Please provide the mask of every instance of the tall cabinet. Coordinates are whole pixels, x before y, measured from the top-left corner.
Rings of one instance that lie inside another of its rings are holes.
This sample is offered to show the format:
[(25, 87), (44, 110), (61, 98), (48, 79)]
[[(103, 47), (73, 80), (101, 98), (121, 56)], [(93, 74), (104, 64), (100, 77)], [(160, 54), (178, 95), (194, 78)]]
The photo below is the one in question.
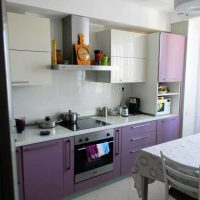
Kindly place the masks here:
[[(181, 35), (177, 35), (172, 33), (159, 32), (153, 33), (148, 35), (147, 62), (147, 79), (146, 83), (142, 83), (135, 85), (134, 90), (134, 95), (141, 98), (141, 111), (148, 114), (157, 115), (157, 103), (159, 98), (161, 97), (165, 99), (171, 99), (171, 110), (170, 114), (179, 115), (180, 108), (181, 92), (181, 85), (183, 77), (184, 63), (185, 41), (185, 37)], [(166, 85), (169, 90), (169, 92), (165, 94), (159, 94), (158, 89), (159, 85)]]
[(96, 33), (96, 41), (97, 45), (96, 48), (103, 51), (104, 54), (108, 55), (111, 59), (111, 65), (115, 66), (119, 66), (119, 70), (108, 72), (110, 73), (104, 72), (98, 73), (97, 77), (97, 81), (101, 82), (116, 83), (125, 83), (138, 82), (142, 82), (146, 81), (146, 57), (146, 53), (147, 39), (146, 34), (131, 32), (112, 29), (110, 30), (101, 31)]

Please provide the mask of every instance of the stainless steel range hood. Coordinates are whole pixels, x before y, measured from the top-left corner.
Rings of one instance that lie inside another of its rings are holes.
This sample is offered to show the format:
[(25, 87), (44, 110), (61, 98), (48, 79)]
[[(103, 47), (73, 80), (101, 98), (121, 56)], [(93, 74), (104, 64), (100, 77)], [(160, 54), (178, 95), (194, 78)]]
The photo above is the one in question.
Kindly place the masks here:
[(63, 56), (66, 61), (66, 59), (71, 63), (69, 64), (74, 64), (76, 63), (76, 59), (74, 51), (74, 45), (77, 44), (78, 40), (78, 34), (83, 33), (85, 37), (85, 43), (88, 44), (89, 44), (89, 18), (84, 17), (80, 16), (72, 15), (70, 15), (62, 19), (63, 37)]
[(74, 15), (70, 15), (62, 19), (63, 39), (63, 56), (64, 60), (68, 60), (70, 64), (62, 64), (52, 65), (51, 69), (56, 70), (69, 70), (80, 71), (78, 70), (87, 71), (104, 71), (104, 72), (108, 71), (108, 72), (112, 71), (119, 70), (119, 66), (110, 66), (90, 65), (77, 65), (76, 62), (76, 56), (74, 50), (74, 45), (77, 44), (78, 40), (78, 36), (81, 32), (82, 33), (84, 34), (85, 44), (89, 44), (89, 18)]

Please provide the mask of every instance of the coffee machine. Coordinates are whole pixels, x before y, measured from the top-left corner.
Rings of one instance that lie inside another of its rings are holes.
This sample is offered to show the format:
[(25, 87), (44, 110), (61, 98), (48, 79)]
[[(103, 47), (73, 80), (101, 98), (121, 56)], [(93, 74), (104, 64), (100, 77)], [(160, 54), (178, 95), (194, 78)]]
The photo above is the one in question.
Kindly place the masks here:
[(132, 97), (131, 97), (129, 99), (129, 114), (133, 114), (134, 115), (142, 113), (140, 111), (140, 98)]

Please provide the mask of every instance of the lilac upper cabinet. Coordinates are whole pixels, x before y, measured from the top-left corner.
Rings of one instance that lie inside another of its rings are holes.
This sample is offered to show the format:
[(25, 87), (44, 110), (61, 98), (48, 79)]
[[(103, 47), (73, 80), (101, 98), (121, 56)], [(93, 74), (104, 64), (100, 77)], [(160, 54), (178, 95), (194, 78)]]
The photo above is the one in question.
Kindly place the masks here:
[(64, 167), (64, 196), (66, 196), (72, 194), (74, 191), (74, 137), (68, 137), (70, 138), (63, 139), (63, 145)]
[(160, 35), (160, 45), (159, 64), (159, 68), (158, 81), (161, 82), (177, 82), (182, 81), (183, 72), (184, 60), (185, 41), (185, 37), (184, 36), (170, 33), (161, 32)]
[(25, 200), (57, 200), (62, 198), (63, 194), (63, 155), (62, 140), (54, 140), (54, 141), (38, 143), (37, 144), (29, 145), (23, 147), (23, 156), (24, 184), (24, 188)]
[(157, 144), (159, 144), (173, 140), (178, 139), (180, 136), (180, 117), (178, 116), (179, 117), (174, 117), (163, 119), (157, 121)]

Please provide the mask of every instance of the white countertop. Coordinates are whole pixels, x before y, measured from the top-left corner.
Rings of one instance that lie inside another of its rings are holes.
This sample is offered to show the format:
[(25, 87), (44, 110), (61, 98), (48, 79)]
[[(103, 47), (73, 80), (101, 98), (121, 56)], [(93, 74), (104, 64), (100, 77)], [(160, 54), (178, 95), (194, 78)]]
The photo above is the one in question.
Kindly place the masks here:
[(146, 115), (142, 114), (140, 115), (133, 115), (128, 117), (114, 116), (102, 117), (96, 116), (90, 117), (92, 118), (109, 123), (111, 125), (106, 125), (106, 126), (88, 129), (77, 131), (72, 131), (66, 128), (59, 126), (55, 128), (49, 129), (44, 129), (50, 131), (50, 135), (46, 136), (40, 136), (39, 133), (42, 129), (37, 128), (37, 126), (27, 127), (26, 128), (24, 133), (20, 134), (15, 133), (14, 135), (15, 139), (15, 143), (16, 147), (32, 144), (47, 141), (64, 138), (78, 135), (97, 131), (113, 128), (121, 127), (150, 121), (166, 118), (176, 116), (178, 115), (172, 115), (154, 116)]

